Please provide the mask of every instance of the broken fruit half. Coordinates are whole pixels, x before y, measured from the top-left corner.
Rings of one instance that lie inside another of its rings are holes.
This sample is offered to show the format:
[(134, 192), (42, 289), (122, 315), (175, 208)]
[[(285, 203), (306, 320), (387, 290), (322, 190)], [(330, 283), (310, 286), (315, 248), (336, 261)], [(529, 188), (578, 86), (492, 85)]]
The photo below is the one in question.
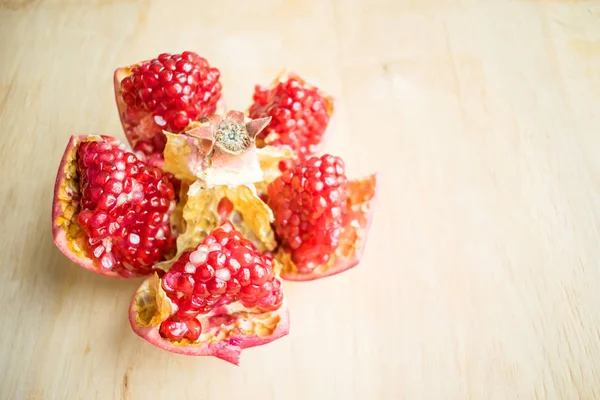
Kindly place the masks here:
[(130, 306), (130, 324), (137, 334), (157, 347), (176, 353), (191, 355), (211, 355), (238, 365), (241, 349), (268, 343), (287, 334), (289, 330), (289, 317), (284, 302), (281, 283), (277, 277), (277, 262), (259, 252), (253, 244), (242, 236), (231, 223), (225, 222), (214, 230), (197, 246), (181, 254), (162, 277), (154, 275), (146, 280), (136, 292)]
[(218, 69), (210, 66), (206, 59), (193, 52), (186, 51), (181, 54), (160, 54), (157, 58), (117, 69), (114, 74), (114, 83), (115, 97), (122, 125), (126, 136), (135, 152), (139, 152), (160, 157), (166, 142), (163, 131), (175, 133), (183, 132), (189, 124), (207, 115), (215, 113), (221, 96), (220, 73)]
[(268, 205), (273, 211), (275, 220), (274, 227), (280, 245), (274, 257), (283, 264), (281, 278), (288, 280), (311, 280), (337, 274), (358, 264), (362, 255), (373, 214), (377, 177), (373, 175), (363, 179), (348, 181), (345, 174), (344, 163), (340, 158), (329, 155), (318, 157), (312, 157), (287, 170), (267, 187)]
[(258, 136), (259, 148), (267, 145), (278, 146), (289, 146), (294, 152), (298, 159), (302, 160), (318, 152), (329, 121), (334, 109), (333, 98), (323, 92), (294, 73), (284, 70), (269, 87), (257, 85), (253, 97), (253, 103), (249, 109), (249, 117), (254, 118), (272, 117), (272, 119), (264, 132)]
[(148, 165), (140, 160), (115, 138), (91, 135), (87, 136), (71, 136), (59, 167), (55, 184), (52, 214), (52, 230), (55, 244), (68, 258), (89, 270), (107, 276), (128, 278), (150, 274), (154, 265), (175, 250), (175, 239), (172, 234), (170, 217), (175, 205), (175, 191), (168, 177), (159, 169)]

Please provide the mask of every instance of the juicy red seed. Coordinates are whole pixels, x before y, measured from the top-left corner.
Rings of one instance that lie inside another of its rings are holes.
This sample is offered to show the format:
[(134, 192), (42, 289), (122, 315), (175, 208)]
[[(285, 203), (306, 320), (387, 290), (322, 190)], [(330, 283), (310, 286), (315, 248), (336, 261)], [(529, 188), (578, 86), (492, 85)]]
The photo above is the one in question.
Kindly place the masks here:
[(234, 295), (240, 292), (241, 286), (239, 282), (235, 279), (228, 281), (227, 286), (227, 293), (231, 295)]
[(213, 295), (220, 295), (226, 292), (226, 288), (227, 286), (226, 282), (216, 278), (207, 283), (207, 288), (209, 292)]
[(230, 215), (233, 210), (234, 206), (230, 199), (226, 198), (228, 197), (223, 197), (219, 202), (217, 206), (217, 212), (219, 216), (220, 216), (222, 220), (226, 220)]
[(190, 320), (196, 317), (199, 313), (199, 311), (193, 302), (191, 300), (180, 306), (177, 312), (172, 318), (181, 321), (185, 321)]
[(232, 252), (232, 257), (236, 260), (242, 265), (240, 266), (245, 266), (249, 265), (252, 261), (253, 257), (252, 251), (248, 249), (240, 246), (241, 247), (236, 247)]
[(214, 268), (210, 265), (206, 264), (201, 264), (203, 265), (198, 266), (196, 270), (196, 278), (203, 282), (206, 282), (210, 280), (215, 276), (215, 272)]
[(254, 298), (259, 295), (260, 291), (260, 287), (257, 285), (252, 284), (244, 286), (243, 286), (240, 291), (242, 295), (241, 296)]
[(259, 264), (254, 264), (249, 270), (252, 283), (256, 285), (262, 285), (266, 280), (268, 275), (265, 267)]
[(250, 284), (251, 280), (251, 276), (250, 271), (248, 268), (244, 268), (237, 274), (237, 278), (240, 284), (243, 286)]
[(338, 245), (347, 198), (346, 179), (341, 159), (330, 155), (319, 157), (312, 157), (290, 168), (268, 186), (267, 192), (268, 204), (274, 212), (275, 222), (275, 231), (282, 241), (285, 249), (291, 253), (292, 259), (300, 272), (307, 272), (327, 262)]
[(202, 331), (200, 322), (196, 319), (192, 319), (187, 321), (186, 322), (186, 326), (188, 330), (184, 337), (192, 341), (196, 341), (199, 337)]
[(181, 321), (175, 321), (171, 319), (167, 319), (161, 323), (159, 331), (162, 336), (169, 339), (174, 341), (178, 341), (184, 338), (189, 331), (188, 327), (186, 323)]
[(172, 122), (172, 125), (178, 129), (179, 130), (183, 129), (187, 126), (189, 122), (189, 118), (186, 114), (182, 112), (175, 117)]

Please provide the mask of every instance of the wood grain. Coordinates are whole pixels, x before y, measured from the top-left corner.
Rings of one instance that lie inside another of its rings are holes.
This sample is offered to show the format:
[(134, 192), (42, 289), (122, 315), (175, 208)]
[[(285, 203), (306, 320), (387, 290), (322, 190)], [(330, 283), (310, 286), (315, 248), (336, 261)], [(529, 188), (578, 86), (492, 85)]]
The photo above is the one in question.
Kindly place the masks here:
[[(599, 1), (362, 0), (250, 1), (4, 1), (0, 2), (0, 156), (2, 255), (0, 301), (2, 305), (0, 397), (4, 399), (112, 399), (186, 398), (197, 399), (600, 399), (600, 5)], [(369, 243), (361, 266), (345, 274), (312, 283), (286, 284), (292, 315), (292, 334), (268, 346), (245, 351), (239, 368), (211, 358), (192, 359), (165, 353), (141, 341), (129, 329), (125, 311), (136, 284), (98, 277), (70, 263), (52, 244), (50, 225), (51, 191), (58, 163), (69, 135), (106, 133), (123, 138), (111, 92), (113, 69), (167, 51), (198, 50), (221, 69), (228, 107), (246, 109), (255, 83), (267, 83), (284, 67), (291, 67), (336, 96), (338, 102), (327, 150), (345, 157), (351, 175), (382, 172), (381, 195)]]

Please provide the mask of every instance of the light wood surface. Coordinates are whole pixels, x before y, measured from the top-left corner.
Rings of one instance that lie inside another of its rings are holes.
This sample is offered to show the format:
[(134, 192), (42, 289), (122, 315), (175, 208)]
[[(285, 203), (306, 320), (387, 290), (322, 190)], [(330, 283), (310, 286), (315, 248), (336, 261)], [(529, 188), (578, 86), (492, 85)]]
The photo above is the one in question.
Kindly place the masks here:
[[(600, 1), (429, 0), (185, 1), (0, 1), (0, 193), (1, 258), (0, 399), (198, 399), (599, 399), (600, 393)], [(345, 158), (350, 175), (382, 172), (380, 199), (367, 250), (358, 269), (313, 283), (286, 283), (292, 318), (291, 335), (267, 346), (244, 351), (240, 368), (212, 358), (187, 358), (166, 353), (142, 341), (129, 328), (125, 310), (138, 281), (119, 281), (96, 276), (74, 265), (53, 246), (50, 225), (52, 191), (57, 165), (70, 134), (108, 134), (123, 138), (114, 104), (111, 79), (114, 68), (169, 51), (197, 50), (220, 68), (228, 107), (246, 109), (255, 83), (268, 83), (284, 67), (290, 67), (338, 98), (327, 149)]]

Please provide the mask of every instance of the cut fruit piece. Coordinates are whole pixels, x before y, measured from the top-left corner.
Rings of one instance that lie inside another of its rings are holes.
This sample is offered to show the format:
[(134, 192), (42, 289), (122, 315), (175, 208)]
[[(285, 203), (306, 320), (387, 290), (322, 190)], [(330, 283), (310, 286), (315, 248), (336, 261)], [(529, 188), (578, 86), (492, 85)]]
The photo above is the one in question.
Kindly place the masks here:
[(175, 205), (175, 195), (173, 187), (166, 176), (159, 169), (147, 165), (141, 161), (116, 139), (104, 136), (71, 136), (59, 168), (55, 185), (52, 220), (54, 241), (58, 248), (70, 259), (87, 269), (105, 276), (130, 278), (150, 274), (155, 263), (164, 259), (174, 249), (175, 241), (171, 232), (170, 217)]
[(275, 219), (274, 228), (284, 250), (291, 254), (291, 258), (300, 273), (309, 273), (320, 265), (326, 264), (338, 245), (346, 208), (347, 184), (343, 161), (339, 157), (325, 155), (321, 157), (312, 157), (287, 170), (268, 186), (268, 204), (274, 212)]
[(230, 185), (251, 184), (263, 180), (255, 144), (255, 137), (269, 122), (271, 118), (265, 118), (253, 120), (246, 120), (241, 112), (230, 110), (224, 118), (215, 114), (203, 119), (199, 122), (191, 125), (184, 135), (167, 134), (167, 142), (164, 154), (165, 160), (164, 169), (174, 174), (177, 178), (191, 183), (197, 180), (201, 182), (203, 186), (209, 188), (216, 185)]
[(134, 150), (149, 155), (161, 155), (166, 142), (162, 131), (177, 133), (183, 132), (191, 122), (216, 112), (221, 93), (220, 73), (218, 69), (211, 67), (206, 60), (193, 52), (186, 51), (181, 54), (161, 54), (157, 58), (117, 69), (114, 74), (115, 97), (121, 121), (125, 134)]
[(373, 175), (363, 179), (346, 181), (343, 168), (335, 157), (325, 155), (320, 158), (314, 157), (286, 172), (269, 185), (269, 203), (275, 215), (275, 229), (281, 244), (274, 258), (283, 264), (281, 275), (282, 279), (300, 281), (313, 280), (336, 274), (356, 266), (360, 260), (365, 247), (368, 232), (373, 216), (377, 180), (377, 176)]
[(265, 344), (287, 334), (289, 330), (288, 311), (284, 304), (281, 283), (276, 276), (279, 268), (273, 268), (277, 262), (263, 255), (227, 222), (213, 230), (198, 247), (182, 254), (162, 278), (155, 275), (147, 279), (136, 292), (130, 306), (130, 324), (137, 334), (154, 345), (172, 352), (189, 355), (211, 355), (238, 365), (241, 349)]
[(286, 70), (281, 73), (268, 88), (257, 84), (253, 98), (254, 103), (249, 109), (249, 117), (254, 118), (273, 117), (266, 130), (257, 137), (258, 147), (263, 147), (267, 145), (291, 147), (300, 161), (318, 152), (331, 116), (334, 110), (333, 103), (333, 98), (322, 92), (316, 87), (307, 82), (296, 74)]

